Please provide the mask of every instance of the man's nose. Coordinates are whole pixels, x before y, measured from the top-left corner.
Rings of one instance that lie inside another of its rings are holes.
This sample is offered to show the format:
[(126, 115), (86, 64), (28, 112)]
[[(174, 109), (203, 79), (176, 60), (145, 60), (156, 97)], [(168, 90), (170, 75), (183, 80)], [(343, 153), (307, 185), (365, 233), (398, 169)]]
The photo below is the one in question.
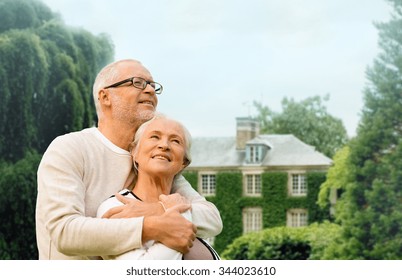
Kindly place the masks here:
[(154, 87), (152, 87), (148, 82), (144, 90), (142, 91), (145, 93), (156, 95), (156, 93)]

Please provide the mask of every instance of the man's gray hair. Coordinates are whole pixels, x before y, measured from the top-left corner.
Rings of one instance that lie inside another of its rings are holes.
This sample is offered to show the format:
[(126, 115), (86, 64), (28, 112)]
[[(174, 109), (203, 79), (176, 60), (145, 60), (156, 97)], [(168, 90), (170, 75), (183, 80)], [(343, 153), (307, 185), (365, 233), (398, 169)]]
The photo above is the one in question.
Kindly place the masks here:
[(134, 62), (140, 64), (142, 63), (138, 61), (131, 59), (123, 59), (125, 60), (121, 60), (114, 62), (113, 62), (107, 65), (101, 69), (95, 79), (93, 86), (93, 97), (96, 110), (98, 116), (99, 118), (102, 113), (100, 107), (98, 96), (99, 91), (110, 84), (117, 82), (117, 78), (119, 77), (120, 72), (119, 65), (126, 62)]

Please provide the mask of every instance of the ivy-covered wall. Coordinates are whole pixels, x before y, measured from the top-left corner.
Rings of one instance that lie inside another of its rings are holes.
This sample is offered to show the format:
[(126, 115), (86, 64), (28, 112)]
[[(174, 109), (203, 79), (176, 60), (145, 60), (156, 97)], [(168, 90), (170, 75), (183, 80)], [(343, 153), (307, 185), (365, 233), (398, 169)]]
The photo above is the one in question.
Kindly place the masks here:
[(308, 189), (307, 199), (309, 224), (316, 222), (321, 222), (325, 220), (331, 220), (329, 205), (324, 209), (320, 208), (317, 202), (320, 189), (320, 185), (324, 183), (326, 179), (326, 173), (320, 172), (310, 172), (307, 177), (307, 181)]
[(263, 205), (263, 224), (264, 228), (267, 228), (286, 225), (286, 208), (288, 207), (287, 186), (288, 174), (283, 172), (277, 172), (273, 173), (263, 173), (261, 178), (262, 180), (262, 194), (264, 202)]
[[(216, 205), (220, 212), (223, 223), (223, 230), (221, 234), (215, 238), (214, 248), (220, 253), (239, 236), (243, 234), (242, 209), (246, 207), (261, 207), (263, 211), (263, 227), (268, 228), (280, 226), (286, 226), (286, 213), (288, 209), (295, 208), (303, 208), (308, 210), (309, 223), (317, 222), (329, 217), (329, 209), (321, 210), (316, 202), (318, 197), (319, 187), (325, 180), (326, 174), (322, 172), (311, 172), (307, 174), (308, 195), (305, 197), (289, 197), (287, 189), (288, 181), (288, 173), (284, 172), (266, 172), (261, 175), (262, 183), (262, 197), (243, 197), (243, 182), (242, 173), (238, 171), (232, 172), (221, 172), (216, 174), (216, 195), (213, 197), (205, 197), (210, 201)], [(198, 172), (186, 172), (182, 174), (187, 179), (194, 189), (198, 190)]]
[(189, 172), (187, 171), (182, 173), (185, 178), (196, 191), (198, 191), (198, 172)]

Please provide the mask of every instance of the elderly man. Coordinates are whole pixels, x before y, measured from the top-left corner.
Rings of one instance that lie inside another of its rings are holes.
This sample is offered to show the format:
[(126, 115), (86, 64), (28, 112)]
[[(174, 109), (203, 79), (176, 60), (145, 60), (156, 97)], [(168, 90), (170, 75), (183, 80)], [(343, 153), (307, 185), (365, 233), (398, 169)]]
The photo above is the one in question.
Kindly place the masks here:
[[(165, 207), (173, 206), (177, 211), (164, 211), (161, 203), (145, 203), (120, 197), (124, 205), (107, 212), (110, 219), (95, 218), (98, 205), (111, 194), (131, 185), (133, 178), (132, 159), (128, 150), (137, 129), (141, 124), (153, 117), (158, 101), (157, 96), (163, 89), (159, 83), (154, 82), (151, 74), (138, 60), (122, 60), (108, 65), (101, 70), (94, 83), (93, 92), (98, 118), (98, 126), (57, 137), (49, 146), (43, 157), (38, 170), (38, 192), (36, 212), (36, 227), (37, 241), (40, 259), (91, 259), (101, 255), (117, 255), (139, 247), (148, 240), (155, 240), (185, 254), (189, 252), (196, 235), (202, 237), (218, 235), (222, 228), (222, 222), (217, 208), (194, 191), (183, 177), (176, 179), (173, 188), (174, 195), (164, 197)], [(179, 194), (192, 204), (192, 224), (179, 213), (188, 210), (190, 204), (175, 202)]]

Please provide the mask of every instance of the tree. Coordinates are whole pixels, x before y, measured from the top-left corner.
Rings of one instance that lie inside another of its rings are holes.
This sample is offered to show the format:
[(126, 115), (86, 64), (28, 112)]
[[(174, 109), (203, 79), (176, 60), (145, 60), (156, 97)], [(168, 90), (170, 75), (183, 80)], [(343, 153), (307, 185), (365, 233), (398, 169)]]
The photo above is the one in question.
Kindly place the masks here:
[(95, 123), (96, 119), (92, 95), (92, 85), (98, 71), (113, 58), (113, 45), (106, 35), (95, 36), (84, 30), (67, 27), (58, 15), (53, 14), (48, 7), (41, 2), (34, 0), (0, 0), (0, 85), (0, 99), (0, 157), (8, 161), (15, 162), (23, 158), (27, 151), (34, 149), (42, 153), (54, 138), (62, 134), (91, 126)]
[(0, 0), (0, 33), (8, 30), (15, 29), (24, 29), (28, 28), (37, 27), (41, 25), (45, 21), (49, 20), (55, 16), (47, 6), (38, 1), (30, 0), (32, 1), (20, 0)]
[(389, 0), (395, 10), (389, 23), (378, 24), (381, 52), (374, 62), (373, 66), (368, 68), (367, 75), (369, 82), (364, 91), (364, 105), (356, 137), (350, 144), (350, 162), (354, 166), (351, 182), (341, 199), (343, 204), (342, 209), (337, 215), (342, 224), (342, 235), (345, 241), (334, 253), (334, 257), (353, 259), (402, 259), (402, 113), (402, 32), (402, 0)]
[[(346, 145), (335, 153), (333, 160), (333, 164), (328, 171), (326, 181), (320, 186), (320, 190), (318, 198), (318, 203), (323, 209), (334, 202), (330, 199), (335, 199), (346, 189), (352, 178), (351, 177), (353, 167), (350, 163), (350, 147)], [(332, 196), (335, 194), (335, 197)]]
[(104, 34), (98, 36), (94, 36), (85, 30), (79, 29), (68, 28), (61, 21), (53, 20), (46, 23), (37, 29), (37, 33), (40, 38), (46, 51), (51, 71), (49, 71), (47, 88), (46, 92), (38, 97), (37, 118), (41, 137), (37, 147), (39, 151), (43, 152), (54, 138), (67, 132), (74, 131), (91, 126), (96, 122), (96, 115), (92, 95), (92, 86), (98, 71), (113, 58), (113, 46), (110, 41), (110, 38)]
[(329, 100), (328, 95), (323, 98), (316, 96), (297, 102), (292, 99), (284, 98), (282, 101), (282, 113), (276, 113), (260, 103), (254, 101), (254, 105), (258, 111), (258, 116), (261, 126), (261, 133), (282, 134), (292, 134), (306, 143), (315, 147), (319, 151), (330, 157), (341, 147), (347, 142), (347, 134), (345, 129), (341, 120), (336, 118), (329, 114), (323, 102)]
[(38, 37), (30, 32), (18, 30), (12, 30), (0, 37), (0, 64), (3, 72), (0, 76), (0, 96), (2, 100), (0, 122), (0, 134), (4, 136), (1, 138), (0, 147), (1, 156), (5, 159), (15, 161), (22, 158), (27, 150), (33, 148), (37, 138), (37, 128), (35, 125), (35, 114), (33, 110), (34, 99), (36, 94), (45, 90), (48, 67), (45, 54)]

